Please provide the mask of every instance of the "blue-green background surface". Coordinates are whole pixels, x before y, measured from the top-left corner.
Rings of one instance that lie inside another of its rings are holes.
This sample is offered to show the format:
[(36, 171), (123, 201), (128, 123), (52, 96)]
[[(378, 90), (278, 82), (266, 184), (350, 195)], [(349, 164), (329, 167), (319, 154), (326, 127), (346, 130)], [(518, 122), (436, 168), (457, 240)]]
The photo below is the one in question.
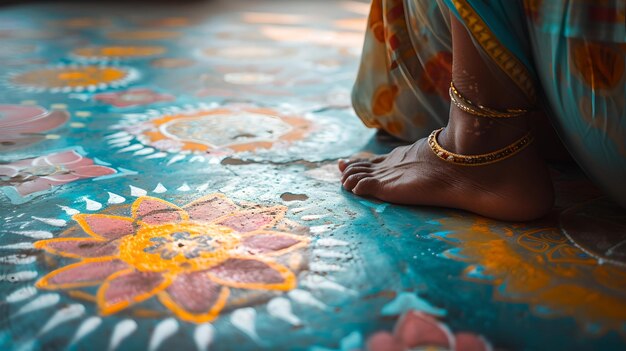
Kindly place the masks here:
[[(0, 162), (6, 163), (71, 148), (118, 171), (115, 177), (79, 180), (27, 199), (9, 199), (10, 188), (0, 193), (0, 256), (21, 255), (38, 258), (30, 264), (0, 264), (0, 350), (108, 349), (115, 326), (127, 318), (137, 322), (137, 329), (117, 347), (122, 350), (147, 349), (156, 327), (173, 316), (153, 298), (140, 306), (162, 312), (162, 318), (138, 318), (126, 311), (102, 318), (102, 323), (90, 334), (70, 345), (74, 333), (87, 318), (99, 315), (93, 303), (77, 300), (61, 291), (41, 291), (27, 299), (13, 303), (6, 301), (6, 295), (30, 285), (54, 268), (44, 253), (34, 249), (16, 250), (6, 246), (31, 240), (13, 233), (22, 230), (44, 230), (59, 235), (64, 229), (33, 220), (32, 216), (65, 220), (71, 227), (72, 219), (58, 206), (66, 206), (88, 214), (83, 196), (107, 206), (108, 191), (126, 198), (124, 205), (131, 205), (130, 185), (146, 190), (148, 194), (182, 205), (211, 192), (221, 192), (236, 201), (247, 201), (269, 206), (279, 204), (290, 206), (287, 218), (310, 228), (326, 228), (311, 232), (312, 246), (304, 252), (308, 261), (332, 264), (339, 269), (322, 273), (307, 269), (299, 273), (299, 289), (307, 290), (327, 307), (321, 309), (291, 301), (293, 312), (303, 323), (297, 328), (268, 314), (265, 304), (254, 305), (257, 340), (231, 324), (228, 309), (212, 324), (215, 329), (211, 350), (267, 350), (349, 349), (359, 346), (374, 331), (391, 329), (398, 314), (411, 307), (438, 315), (454, 331), (469, 331), (483, 335), (497, 348), (520, 350), (625, 349), (626, 315), (620, 329), (597, 335), (584, 329), (584, 304), (548, 319), (535, 312), (539, 307), (526, 298), (496, 299), (497, 291), (503, 287), (478, 274), (481, 282), (465, 277), (463, 271), (469, 264), (445, 254), (456, 247), (443, 239), (449, 230), (440, 220), (449, 218), (469, 232), (477, 217), (452, 210), (402, 207), (363, 199), (342, 190), (336, 172), (330, 171), (338, 159), (363, 151), (382, 152), (393, 146), (376, 142), (372, 132), (362, 127), (350, 107), (349, 92), (357, 67), (361, 42), (340, 37), (334, 42), (319, 43), (309, 38), (282, 42), (262, 37), (262, 25), (317, 29), (359, 36), (361, 32), (339, 27), (336, 21), (344, 19), (360, 20), (365, 26), (365, 3), (322, 1), (220, 1), (187, 5), (75, 3), (24, 4), (0, 8), (0, 104), (22, 104), (26, 99), (49, 109), (53, 104), (66, 104), (72, 120), (53, 132), (62, 137), (1, 154)], [(304, 142), (269, 152), (251, 153), (231, 156), (242, 162), (168, 162), (171, 158), (147, 159), (108, 145), (105, 137), (117, 131), (112, 128), (132, 115), (203, 103), (221, 106), (237, 102), (292, 111), (325, 128), (337, 128), (335, 138), (316, 139), (320, 134), (312, 133)], [(51, 65), (84, 64), (70, 54), (74, 48), (121, 43), (106, 37), (105, 32), (146, 28), (141, 20), (174, 16), (191, 19), (189, 26), (157, 29), (183, 32), (179, 39), (122, 42), (126, 45), (158, 45), (168, 48), (163, 57), (190, 58), (195, 64), (181, 68), (154, 68), (150, 63), (156, 57), (115, 60), (97, 60), (96, 64), (131, 67), (141, 74), (128, 87), (104, 89), (117, 92), (135, 86), (175, 95), (176, 100), (121, 109), (92, 99), (94, 93), (30, 93), (10, 81), (12, 75)], [(198, 94), (208, 84), (200, 78), (206, 74), (211, 85), (219, 85), (220, 71), (215, 67), (251, 67), (277, 72), (283, 79), (299, 77), (285, 88), (290, 94), (283, 96), (262, 93), (276, 88), (271, 86), (260, 87), (261, 93), (227, 85), (234, 93), (230, 98)], [(288, 47), (296, 54), (253, 62), (204, 57), (198, 52), (200, 48), (238, 46)], [(174, 320), (179, 329), (160, 344), (159, 350), (195, 350), (195, 324)], [(72, 304), (83, 304), (86, 313), (42, 333), (42, 329), (57, 311)], [(299, 15), (297, 23), (244, 23), (244, 14), (253, 12)], [(317, 240), (330, 237), (348, 243), (336, 249), (345, 258), (333, 259), (314, 256)], [(45, 294), (59, 294), (59, 302), (23, 315), (16, 314), (24, 305)], [(108, 23), (80, 28), (64, 27), (61, 21), (78, 17), (106, 19)], [(11, 283), (9, 276), (21, 271), (38, 271), (38, 278)], [(316, 276), (336, 284), (335, 290), (306, 282)], [(285, 202), (280, 196), (286, 192), (307, 195), (307, 200)], [(28, 30), (49, 33), (48, 39), (23, 37)], [(34, 52), (20, 53), (10, 48), (25, 44), (37, 46)], [(543, 222), (513, 226), (516, 232), (547, 225)], [(573, 171), (566, 169), (558, 171), (566, 181), (581, 178)], [(560, 208), (585, 200), (585, 195), (571, 196)], [(574, 277), (568, 283), (594, 286), (595, 282)], [(319, 180), (310, 173), (321, 168), (328, 178)], [(169, 190), (159, 195), (151, 191), (160, 183)], [(626, 293), (612, 291), (612, 295), (626, 304)], [(121, 206), (117, 214), (130, 216), (129, 208)], [(496, 231), (511, 224), (491, 222)], [(76, 117), (76, 111), (89, 111), (90, 117)], [(320, 60), (332, 60), (332, 65), (319, 65)], [(84, 127), (71, 127), (72, 122), (84, 123)], [(68, 264), (73, 260), (61, 259), (56, 264)], [(191, 190), (177, 190), (186, 182)], [(312, 220), (303, 220), (303, 216), (320, 216)], [(515, 247), (513, 238), (502, 237)], [(520, 250), (530, 260), (534, 255)], [(315, 83), (301, 83), (311, 78)]]

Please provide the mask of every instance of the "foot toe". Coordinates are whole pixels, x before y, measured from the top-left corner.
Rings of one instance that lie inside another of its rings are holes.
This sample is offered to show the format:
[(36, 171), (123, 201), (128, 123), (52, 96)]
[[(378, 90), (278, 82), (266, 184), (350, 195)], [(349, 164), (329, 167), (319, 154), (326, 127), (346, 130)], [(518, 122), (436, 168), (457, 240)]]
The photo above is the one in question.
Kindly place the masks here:
[(363, 179), (370, 176), (370, 174), (368, 173), (359, 173), (348, 176), (343, 182), (343, 186), (346, 190), (350, 191), (354, 191), (353, 190), (358, 183)]
[(353, 168), (366, 167), (371, 167), (372, 165), (372, 163), (366, 160), (362, 160), (362, 161), (354, 163), (352, 163), (346, 167), (346, 170), (349, 170)]
[(353, 188), (352, 191), (355, 195), (363, 196), (368, 195), (375, 195), (380, 186), (380, 182), (377, 178), (369, 176), (371, 177), (364, 177), (359, 180)]
[(372, 159), (366, 159), (362, 158), (346, 160), (347, 159), (342, 159), (338, 161), (338, 166), (340, 170), (340, 171), (344, 172), (348, 167), (353, 166), (371, 165), (372, 163), (376, 163), (380, 162), (384, 160), (384, 156), (378, 156)]
[(348, 160), (340, 159), (338, 162), (338, 167), (341, 172), (343, 172), (347, 166), (348, 162), (349, 162)]
[(338, 162), (338, 166), (341, 172), (342, 171), (343, 172), (346, 168), (352, 164), (360, 162), (365, 161), (364, 159), (340, 159)]
[(343, 173), (341, 181), (343, 183), (349, 177), (355, 174), (362, 173), (371, 173), (373, 168), (361, 166), (358, 167), (354, 166), (349, 166)]

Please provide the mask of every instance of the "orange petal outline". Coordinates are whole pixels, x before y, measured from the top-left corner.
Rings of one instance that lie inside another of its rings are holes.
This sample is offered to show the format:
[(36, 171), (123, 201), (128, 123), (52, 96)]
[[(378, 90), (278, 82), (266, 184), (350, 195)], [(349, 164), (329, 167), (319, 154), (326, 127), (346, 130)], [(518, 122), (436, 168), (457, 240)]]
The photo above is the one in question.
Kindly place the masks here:
[(120, 258), (113, 256), (108, 256), (95, 259), (83, 260), (79, 262), (64, 266), (49, 273), (38, 281), (36, 282), (35, 287), (39, 289), (52, 290), (69, 289), (86, 287), (90, 286), (94, 286), (102, 283), (103, 281), (80, 282), (78, 283), (54, 284), (49, 283), (49, 280), (60, 273), (77, 268), (78, 267), (89, 263), (110, 261)]
[(248, 237), (259, 235), (268, 235), (276, 237), (276, 236), (292, 238), (293, 239), (299, 241), (299, 242), (289, 247), (279, 250), (271, 252), (264, 252), (263, 255), (266, 256), (278, 256), (283, 255), (290, 252), (307, 246), (310, 242), (310, 238), (299, 235), (292, 234), (283, 232), (258, 230), (260, 231), (247, 232), (241, 235), (241, 243)]
[(288, 209), (286, 206), (279, 205), (277, 206), (269, 207), (265, 207), (257, 209), (244, 210), (236, 211), (230, 214), (214, 219), (211, 223), (214, 224), (218, 224), (223, 221), (229, 218), (248, 213), (255, 213), (270, 212), (274, 211), (277, 212), (272, 221), (256, 230), (260, 230), (264, 228), (271, 228), (284, 217)]
[(221, 199), (230, 204), (234, 206), (235, 209), (231, 214), (236, 212), (240, 210), (240, 207), (229, 198), (225, 195), (221, 193), (212, 193), (195, 200), (183, 206), (183, 209), (185, 209), (193, 206), (198, 203), (204, 202), (211, 199), (217, 198)]
[(262, 282), (254, 283), (233, 282), (221, 279), (217, 277), (209, 271), (207, 271), (208, 277), (213, 281), (218, 284), (234, 288), (237, 288), (253, 290), (271, 290), (288, 291), (297, 287), (296, 278), (293, 272), (286, 267), (273, 261), (261, 260), (255, 257), (233, 256), (227, 258), (232, 259), (251, 260), (263, 262), (281, 274), (284, 280), (282, 283), (269, 284), (261, 283)]
[(72, 215), (72, 219), (77, 222), (80, 226), (86, 233), (94, 238), (101, 240), (110, 240), (104, 237), (103, 237), (98, 234), (93, 230), (91, 228), (87, 222), (87, 218), (92, 217), (106, 218), (127, 221), (133, 224), (133, 219), (131, 218), (111, 215), (99, 214), (77, 214), (73, 216)]
[[(59, 238), (47, 239), (38, 241), (33, 244), (34, 248), (41, 249), (58, 256), (71, 258), (82, 259), (92, 259), (95, 257), (86, 257), (75, 254), (59, 251), (52, 248), (48, 246), (49, 243), (56, 242), (82, 241), (91, 241), (101, 243), (107, 241), (103, 239), (81, 238), (71, 237), (69, 238)], [(107, 258), (112, 256), (97, 257), (100, 258)]]
[(122, 310), (130, 306), (148, 299), (158, 293), (162, 291), (170, 285), (172, 281), (172, 277), (168, 275), (163, 275), (164, 281), (149, 292), (138, 295), (133, 298), (132, 301), (124, 301), (113, 304), (107, 304), (104, 295), (109, 286), (111, 281), (123, 275), (134, 272), (136, 269), (129, 269), (120, 271), (109, 276), (100, 287), (97, 292), (96, 298), (100, 313), (105, 316), (113, 314)]
[(177, 304), (166, 291), (162, 291), (158, 294), (158, 298), (161, 303), (169, 309), (179, 318), (185, 321), (195, 323), (201, 323), (210, 322), (216, 319), (223, 309), (230, 295), (230, 289), (222, 286), (219, 296), (215, 303), (207, 313), (197, 314), (189, 312)]
[(188, 220), (189, 216), (187, 212), (180, 207), (176, 205), (162, 199), (154, 197), (148, 196), (141, 196), (132, 204), (131, 208), (132, 218), (136, 220), (138, 216), (137, 211), (142, 202), (146, 200), (150, 200), (160, 202), (168, 207), (177, 211), (183, 220)]

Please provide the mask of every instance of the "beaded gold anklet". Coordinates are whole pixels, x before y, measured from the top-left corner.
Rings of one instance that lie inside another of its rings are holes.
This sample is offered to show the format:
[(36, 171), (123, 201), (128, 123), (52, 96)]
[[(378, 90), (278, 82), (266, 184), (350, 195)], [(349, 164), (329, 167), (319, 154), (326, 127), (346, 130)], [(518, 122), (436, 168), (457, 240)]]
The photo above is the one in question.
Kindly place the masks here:
[(455, 87), (452, 81), (450, 83), (449, 93), (452, 103), (460, 109), (470, 114), (482, 117), (499, 118), (509, 118), (521, 116), (529, 112), (527, 109), (508, 109), (505, 111), (500, 111), (472, 103), (469, 99), (465, 98)]
[(438, 142), (437, 140), (439, 133), (445, 128), (441, 128), (433, 131), (429, 136), (427, 141), (432, 151), (434, 152), (436, 156), (445, 161), (463, 166), (482, 166), (498, 162), (504, 160), (513, 156), (521, 151), (531, 144), (533, 138), (530, 132), (512, 144), (506, 147), (490, 153), (475, 155), (464, 155), (453, 153), (444, 149)]

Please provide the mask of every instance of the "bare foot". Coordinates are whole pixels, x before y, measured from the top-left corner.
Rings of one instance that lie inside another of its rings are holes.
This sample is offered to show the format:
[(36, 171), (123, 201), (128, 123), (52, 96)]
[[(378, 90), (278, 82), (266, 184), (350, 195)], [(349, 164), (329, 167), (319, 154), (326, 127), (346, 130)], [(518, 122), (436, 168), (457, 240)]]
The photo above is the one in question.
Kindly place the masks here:
[[(388, 154), (369, 160), (340, 161), (339, 167), (343, 174), (342, 183), (345, 189), (361, 196), (370, 196), (388, 202), (410, 205), (428, 205), (462, 209), (496, 219), (518, 221), (531, 220), (542, 216), (550, 211), (554, 200), (554, 191), (547, 167), (537, 151), (538, 142), (533, 144), (511, 157), (492, 164), (471, 167), (458, 165), (440, 159), (433, 153), (425, 138), (411, 145), (399, 147)], [(452, 79), (463, 95), (477, 106), (488, 106), (500, 111), (513, 107), (521, 107), (530, 111), (534, 103), (532, 95), (524, 91), (477, 48), (470, 34), (455, 16), (451, 16), (453, 60)], [(450, 111), (448, 126), (439, 135), (438, 141), (446, 150), (463, 155), (474, 155), (488, 153), (510, 145), (530, 130), (530, 114), (511, 118), (488, 118), (461, 110), (452, 103)], [(542, 156), (547, 152), (541, 148)]]
[[(551, 209), (554, 197), (552, 184), (546, 165), (532, 145), (512, 157), (490, 165), (471, 167), (456, 165), (439, 159), (431, 150), (424, 138), (411, 145), (399, 147), (388, 154), (367, 160), (340, 161), (339, 167), (343, 174), (342, 183), (344, 188), (360, 196), (369, 196), (388, 202), (407, 205), (427, 205), (462, 209), (495, 219), (515, 221), (523, 221), (535, 219), (544, 215)], [(449, 127), (440, 134), (439, 142), (447, 149), (460, 154), (475, 154), (492, 151), (507, 145), (520, 137), (512, 137), (516, 130), (506, 133), (501, 131), (493, 135), (485, 134), (478, 136), (472, 133), (463, 133), (464, 128), (459, 128), (458, 123)]]

